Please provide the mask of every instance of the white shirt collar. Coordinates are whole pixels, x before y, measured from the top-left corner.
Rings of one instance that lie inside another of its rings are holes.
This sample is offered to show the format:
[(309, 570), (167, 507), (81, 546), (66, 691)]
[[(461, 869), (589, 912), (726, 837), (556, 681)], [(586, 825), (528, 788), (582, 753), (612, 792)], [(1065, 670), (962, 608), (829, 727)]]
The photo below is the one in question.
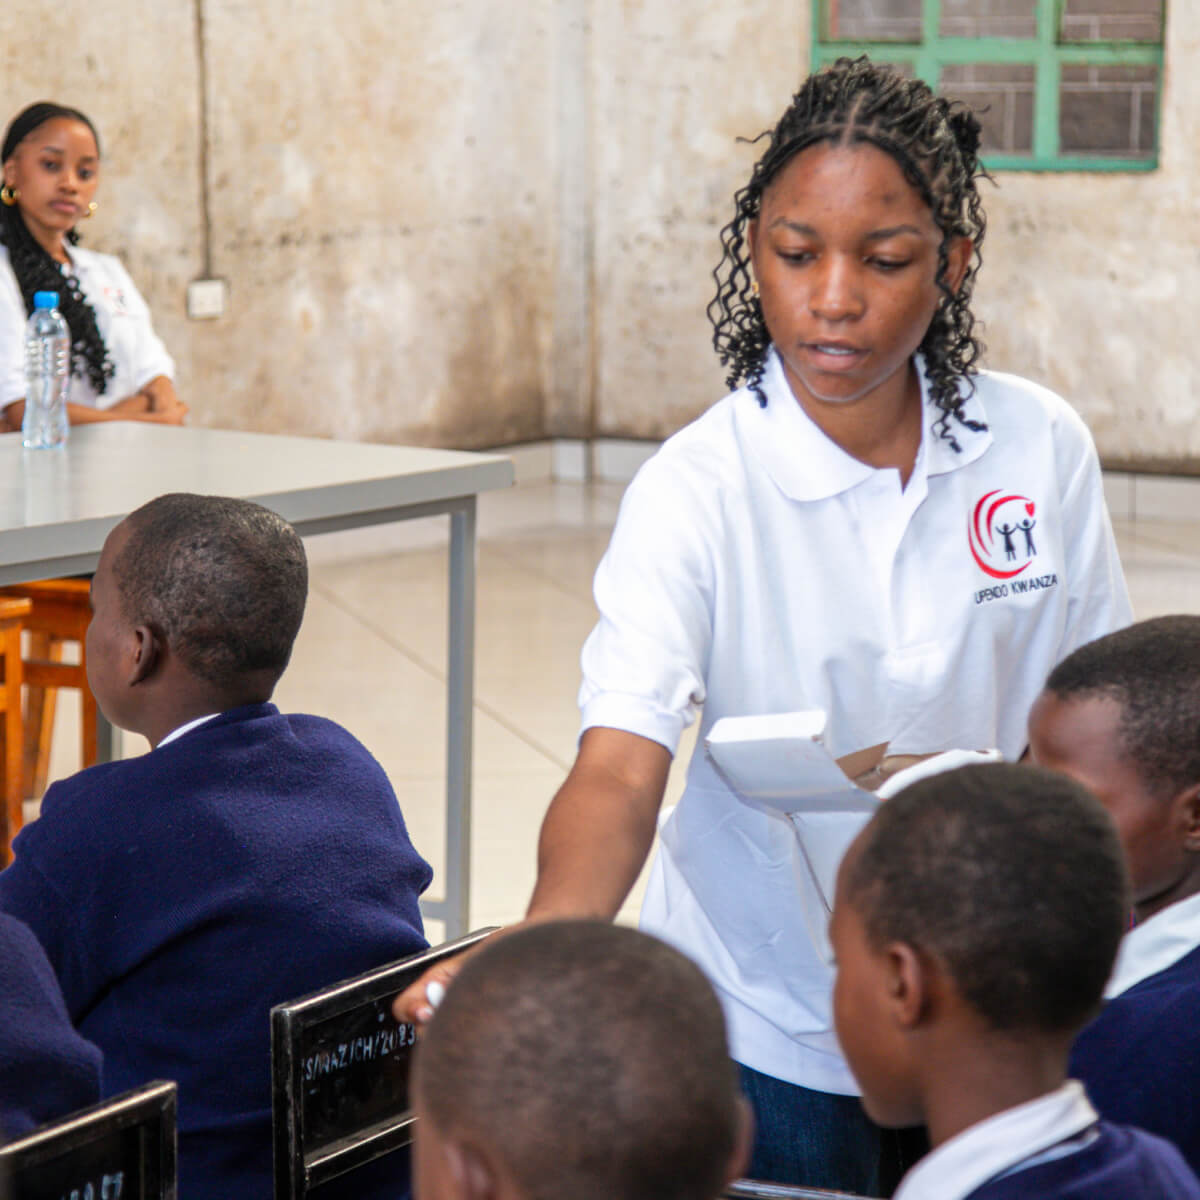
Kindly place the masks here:
[[(753, 446), (755, 453), (780, 490), (792, 500), (809, 501), (826, 499), (852, 488), (875, 474), (877, 469), (853, 457), (824, 434), (805, 412), (793, 394), (775, 348), (769, 348), (761, 384), (769, 402), (763, 411), (756, 396), (747, 387), (739, 396), (738, 422)], [(925, 421), (914, 476), (946, 473), (976, 461), (992, 443), (990, 431), (974, 432), (952, 420), (951, 432), (962, 448), (956, 452), (934, 428), (942, 413), (931, 401), (922, 356), (916, 357)], [(977, 394), (969, 400), (971, 418), (987, 423), (982, 403)]]
[(220, 715), (219, 713), (212, 713), (196, 718), (173, 730), (160, 740), (156, 748), (161, 748), (169, 743), (178, 739), (194, 729)]
[(962, 1200), (986, 1182), (1031, 1159), (1056, 1144), (1071, 1139), (1096, 1123), (1098, 1116), (1079, 1081), (1068, 1081), (1059, 1089), (977, 1123), (935, 1149), (907, 1173), (895, 1195), (895, 1200)]
[(1200, 893), (1168, 906), (1128, 932), (1122, 941), (1115, 966), (1105, 990), (1105, 996), (1109, 999), (1119, 995), (1144, 980), (1170, 967), (1200, 945)]

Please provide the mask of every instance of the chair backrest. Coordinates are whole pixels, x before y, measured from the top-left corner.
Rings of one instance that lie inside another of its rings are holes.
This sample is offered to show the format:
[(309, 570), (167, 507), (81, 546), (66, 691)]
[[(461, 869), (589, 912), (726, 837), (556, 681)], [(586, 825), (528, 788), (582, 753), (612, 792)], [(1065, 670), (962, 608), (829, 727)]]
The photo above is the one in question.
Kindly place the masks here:
[(314, 1187), (410, 1143), (413, 1118), (408, 1099), (408, 1080), (416, 1030), (390, 1015), (393, 999), (439, 960), (459, 954), (493, 933), (493, 926), (271, 1009), (271, 1030), (274, 1154), (274, 1193), (277, 1200), (301, 1200)]
[(173, 1082), (156, 1082), (71, 1114), (0, 1147), (0, 1194), (10, 1200), (175, 1200), (177, 1193), (177, 1109), (176, 1086)]
[(781, 1184), (747, 1179), (740, 1179), (729, 1185), (724, 1195), (729, 1200), (870, 1200), (857, 1194), (840, 1191)]

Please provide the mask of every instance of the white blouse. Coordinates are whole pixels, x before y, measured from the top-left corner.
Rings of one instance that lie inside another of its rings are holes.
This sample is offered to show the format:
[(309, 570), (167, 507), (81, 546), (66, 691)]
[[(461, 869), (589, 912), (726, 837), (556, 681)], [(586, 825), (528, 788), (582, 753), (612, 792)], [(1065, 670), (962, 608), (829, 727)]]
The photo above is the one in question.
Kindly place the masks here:
[[(72, 403), (105, 409), (135, 393), (156, 376), (174, 376), (175, 363), (154, 331), (148, 306), (118, 258), (76, 246), (69, 248), (73, 269), (80, 283), (82, 292), (95, 311), (97, 326), (116, 370), (104, 393), (98, 395), (87, 378), (72, 374), (68, 399)], [(24, 333), (28, 318), (6, 247), (0, 244), (0, 408), (25, 397)]]

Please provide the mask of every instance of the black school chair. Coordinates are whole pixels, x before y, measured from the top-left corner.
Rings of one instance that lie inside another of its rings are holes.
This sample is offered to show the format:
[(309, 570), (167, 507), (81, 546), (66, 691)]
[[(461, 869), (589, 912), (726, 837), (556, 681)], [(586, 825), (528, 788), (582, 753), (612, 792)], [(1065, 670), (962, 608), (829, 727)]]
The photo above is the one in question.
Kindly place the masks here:
[(496, 930), (489, 927), (274, 1008), (271, 1012), (271, 1052), (274, 1160), (274, 1193), (276, 1200), (302, 1200), (311, 1189), (410, 1144), (414, 1117), (408, 1099), (408, 1077), (416, 1035), (414, 1026), (397, 1022), (391, 1015), (391, 1001), (436, 962), (463, 952)]
[(729, 1185), (723, 1196), (728, 1200), (869, 1200), (869, 1198), (847, 1192), (772, 1183), (747, 1179), (740, 1179)]
[(156, 1082), (123, 1094), (101, 1104), (80, 1110), (0, 1147), (0, 1195), (9, 1200), (124, 1200), (177, 1200), (177, 1109), (176, 1086), (173, 1082)]

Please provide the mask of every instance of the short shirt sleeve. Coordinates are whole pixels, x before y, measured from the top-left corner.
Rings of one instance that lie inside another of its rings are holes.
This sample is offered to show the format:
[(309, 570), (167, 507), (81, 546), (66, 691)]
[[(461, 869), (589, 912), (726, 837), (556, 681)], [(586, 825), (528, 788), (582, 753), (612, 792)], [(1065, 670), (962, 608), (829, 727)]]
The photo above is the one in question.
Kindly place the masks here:
[(24, 334), (27, 318), (17, 282), (8, 261), (7, 253), (0, 247), (0, 408), (24, 397), (26, 389), (24, 366)]
[(623, 501), (611, 542), (595, 576), (594, 593), (600, 616), (582, 651), (583, 681), (579, 696), (583, 730), (599, 725), (631, 732), (660, 743), (673, 753), (684, 730), (705, 700), (705, 675), (712, 639), (715, 586), (713, 532), (714, 497), (697, 497), (677, 459), (660, 453), (634, 478)]

